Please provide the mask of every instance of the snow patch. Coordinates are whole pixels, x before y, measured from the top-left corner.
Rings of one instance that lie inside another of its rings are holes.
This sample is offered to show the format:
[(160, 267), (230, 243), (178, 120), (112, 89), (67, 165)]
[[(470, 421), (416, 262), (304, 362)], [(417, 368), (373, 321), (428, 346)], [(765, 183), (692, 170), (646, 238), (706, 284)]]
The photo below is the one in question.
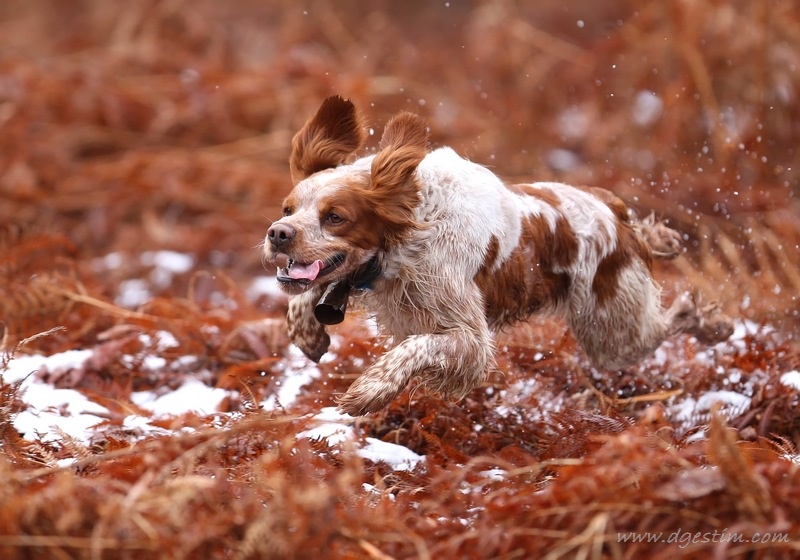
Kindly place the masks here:
[(195, 258), (191, 255), (168, 250), (161, 250), (157, 251), (148, 251), (141, 254), (139, 260), (142, 265), (156, 267), (172, 274), (180, 274), (185, 273), (191, 270), (195, 263)]
[(295, 346), (290, 346), (288, 350), (287, 363), (285, 369), (279, 374), (283, 377), (275, 383), (280, 386), (276, 394), (270, 395), (259, 404), (265, 410), (275, 410), (279, 406), (287, 409), (295, 402), (302, 391), (303, 387), (309, 384), (314, 380), (319, 378), (321, 374), (318, 368)]
[(396, 470), (413, 470), (416, 466), (424, 457), (403, 446), (386, 442), (375, 438), (367, 437), (366, 439), (367, 445), (357, 450), (357, 454), (363, 458), (375, 462), (382, 462), (390, 465)]
[[(321, 422), (320, 424), (298, 434), (298, 438), (325, 439), (329, 445), (334, 446), (349, 442), (354, 442), (356, 435), (352, 425), (355, 419), (349, 415), (341, 413), (332, 407), (325, 407), (316, 415), (312, 417), (311, 421)], [(363, 458), (373, 462), (382, 462), (388, 464), (395, 470), (413, 470), (424, 457), (401, 445), (385, 442), (376, 438), (369, 437), (365, 438), (366, 445), (356, 449), (356, 454)]]
[(20, 380), (33, 373), (45, 368), (49, 371), (56, 372), (81, 367), (93, 354), (93, 350), (71, 350), (49, 356), (34, 355), (30, 356), (18, 356), (13, 358), (9, 361), (5, 370), (0, 371), (0, 377), (4, 383), (13, 383)]
[(26, 382), (21, 397), (30, 407), (15, 416), (13, 425), (25, 439), (34, 440), (39, 436), (43, 442), (52, 442), (60, 440), (62, 431), (87, 445), (92, 437), (91, 427), (103, 421), (108, 412), (106, 408), (91, 401), (78, 391), (67, 389), (57, 389), (52, 385), (44, 383), (30, 383)]
[(182, 386), (175, 390), (158, 396), (152, 391), (133, 392), (131, 396), (131, 401), (138, 406), (152, 412), (155, 416), (179, 415), (191, 412), (203, 415), (209, 415), (218, 412), (219, 407), (223, 400), (229, 393), (223, 389), (210, 387), (196, 379), (188, 379)]
[(784, 385), (792, 388), (800, 392), (800, 371), (796, 370), (792, 370), (783, 374), (780, 379), (780, 382)]
[(131, 309), (137, 308), (149, 301), (153, 297), (149, 289), (148, 283), (142, 279), (130, 279), (119, 282), (118, 293), (114, 300), (115, 304), (119, 306)]
[(750, 406), (751, 398), (736, 392), (724, 390), (707, 392), (701, 395), (696, 399), (689, 396), (671, 407), (671, 414), (676, 422), (687, 423), (699, 417), (709, 414), (713, 406), (718, 402), (721, 406), (721, 411), (727, 418), (732, 418), (744, 412)]
[(632, 110), (632, 118), (637, 125), (644, 127), (651, 125), (659, 119), (663, 111), (663, 102), (660, 97), (652, 91), (648, 90), (642, 90), (637, 93), (634, 99)]
[(320, 412), (311, 418), (311, 421), (320, 423), (316, 426), (297, 434), (297, 438), (321, 439), (326, 440), (329, 445), (336, 445), (348, 441), (352, 441), (355, 437), (355, 432), (352, 426), (354, 419), (351, 415), (340, 413), (335, 407), (324, 407)]

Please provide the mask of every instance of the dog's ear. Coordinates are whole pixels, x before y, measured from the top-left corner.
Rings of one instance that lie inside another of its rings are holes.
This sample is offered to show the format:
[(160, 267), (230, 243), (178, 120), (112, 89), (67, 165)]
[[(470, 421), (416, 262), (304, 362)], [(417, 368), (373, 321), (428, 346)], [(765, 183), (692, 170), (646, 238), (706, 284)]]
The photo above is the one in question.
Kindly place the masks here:
[(418, 165), (424, 158), (428, 152), (428, 131), (425, 123), (418, 115), (408, 112), (401, 112), (390, 119), (386, 126), (379, 146), (379, 150), (372, 163), (371, 180), (373, 189), (390, 190), (401, 189), (408, 181)]
[(296, 183), (319, 171), (345, 163), (366, 141), (365, 121), (352, 102), (339, 96), (331, 96), (324, 101), (314, 116), (310, 118), (292, 140), (292, 150), (290, 158), (290, 169), (293, 182)]
[(408, 112), (401, 112), (393, 117), (386, 125), (379, 147), (379, 151), (374, 158), (371, 169), (370, 197), (376, 212), (387, 230), (387, 237), (398, 240), (410, 228), (415, 227), (414, 210), (419, 201), (418, 185), (412, 179), (413, 174), (420, 163), (428, 153), (428, 132), (426, 124), (418, 115)]

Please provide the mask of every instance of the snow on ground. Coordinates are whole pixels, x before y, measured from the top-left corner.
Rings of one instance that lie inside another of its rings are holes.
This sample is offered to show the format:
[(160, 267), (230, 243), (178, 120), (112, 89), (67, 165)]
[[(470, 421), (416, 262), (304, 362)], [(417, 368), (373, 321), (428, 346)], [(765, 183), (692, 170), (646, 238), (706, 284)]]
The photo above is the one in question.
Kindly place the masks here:
[[(731, 420), (748, 410), (751, 404), (752, 390), (741, 392), (726, 390), (716, 390), (697, 395), (684, 395), (675, 399), (666, 414), (683, 429), (688, 429), (708, 418), (714, 405), (719, 405), (721, 414)], [(710, 365), (717, 362), (716, 356), (747, 350), (746, 338), (759, 333), (767, 334), (773, 331), (772, 327), (760, 325), (748, 320), (735, 321), (734, 331), (729, 339), (699, 351), (692, 357), (692, 361)], [(718, 365), (715, 371), (720, 376), (719, 383), (723, 386), (737, 385), (741, 381), (742, 371), (737, 368), (726, 369)], [(668, 359), (663, 350), (659, 349), (656, 353), (654, 360), (663, 365)], [(703, 432), (698, 432), (695, 437), (703, 437)], [(798, 376), (798, 388), (800, 388), (800, 376)], [(783, 384), (790, 384), (782, 378)], [(673, 362), (673, 366), (680, 365)], [(783, 376), (789, 376), (789, 372)], [(791, 377), (786, 378), (791, 381)]]
[[(97, 434), (92, 428), (109, 418), (111, 412), (105, 407), (92, 401), (77, 390), (58, 388), (41, 380), (37, 373), (45, 370), (57, 377), (59, 372), (83, 367), (93, 354), (93, 350), (72, 350), (49, 356), (17, 356), (9, 360), (5, 368), (0, 370), (0, 378), (4, 384), (20, 382), (19, 397), (28, 407), (14, 416), (13, 425), (25, 439), (56, 443), (65, 434), (88, 446)], [(218, 412), (220, 405), (231, 392), (227, 390), (208, 386), (197, 379), (190, 378), (174, 391), (140, 391), (132, 393), (131, 402), (144, 411), (149, 412), (150, 416), (132, 414), (123, 419), (124, 430), (141, 437), (170, 435), (170, 431), (152, 424), (158, 420), (192, 413), (202, 416), (227, 414)], [(308, 418), (309, 429), (297, 434), (298, 438), (325, 439), (333, 447), (341, 451), (352, 447), (359, 456), (375, 462), (384, 462), (398, 470), (409, 470), (425, 458), (402, 446), (368, 438), (359, 444), (353, 417), (339, 413), (331, 406)], [(284, 370), (279, 372), (278, 391), (260, 403), (265, 410), (283, 409), (289, 412), (303, 388), (321, 375), (319, 369), (305, 358), (300, 351), (292, 347)], [(164, 331), (157, 333), (155, 340), (145, 334), (142, 343), (157, 350), (172, 348), (178, 344), (172, 334)], [(153, 354), (140, 361), (145, 368), (160, 369), (169, 366), (164, 358)], [(179, 362), (191, 361), (192, 356), (184, 356)], [(342, 342), (334, 337), (333, 348)], [(325, 357), (329, 360), (335, 359), (335, 355)]]
[[(355, 431), (352, 425), (354, 418), (346, 414), (339, 413), (334, 407), (326, 407), (309, 420), (315, 426), (298, 434), (298, 438), (325, 439), (331, 446), (343, 443), (355, 441)], [(412, 470), (424, 457), (403, 446), (387, 442), (371, 437), (365, 438), (366, 445), (357, 449), (356, 453), (361, 457), (374, 462), (383, 462), (390, 465), (396, 470)]]
[[(81, 367), (93, 354), (93, 350), (73, 350), (49, 356), (18, 356), (10, 359), (0, 375), (4, 384), (21, 382), (19, 396), (28, 407), (14, 416), (13, 425), (28, 440), (57, 441), (64, 433), (88, 445), (95, 434), (92, 428), (111, 416), (107, 409), (75, 390), (58, 388), (41, 380), (37, 373), (45, 369), (57, 378), (59, 372)], [(218, 407), (231, 392), (224, 389), (210, 387), (196, 379), (189, 378), (174, 391), (140, 391), (132, 394), (131, 401), (140, 408), (150, 413), (150, 417), (133, 414), (124, 419), (123, 426), (141, 436), (162, 435), (169, 432), (151, 423), (160, 419), (177, 417), (190, 412), (200, 415), (221, 414)], [(276, 372), (276, 392), (260, 402), (262, 409), (291, 411), (293, 405), (306, 386), (322, 375), (317, 366), (306, 359), (298, 349), (291, 347), (282, 369)], [(724, 414), (732, 418), (748, 409), (751, 396), (728, 390), (718, 390), (677, 398), (669, 409), (669, 415), (678, 423), (686, 425), (709, 412), (715, 403), (720, 403)], [(308, 428), (296, 437), (324, 439), (333, 446), (356, 445), (358, 439), (353, 417), (340, 414), (332, 408), (324, 408), (308, 419)], [(355, 450), (359, 455), (369, 460), (386, 462), (396, 469), (410, 469), (424, 458), (406, 448), (367, 437)], [(537, 390), (537, 380), (532, 378), (517, 382), (503, 390), (504, 405), (496, 410), (497, 415), (526, 414), (542, 415), (561, 409), (563, 402), (550, 402), (546, 410), (526, 410), (513, 404)], [(711, 363), (714, 352), (728, 352), (744, 344), (744, 337), (764, 327), (741, 321), (730, 341), (700, 352), (693, 359)], [(152, 337), (143, 334), (143, 344), (156, 352), (177, 346), (178, 342), (170, 332), (162, 331)], [(160, 356), (153, 354), (137, 361), (147, 368), (161, 369), (170, 365)], [(800, 391), (800, 371), (790, 371), (781, 376), (781, 382)], [(336, 349), (343, 343), (339, 337), (333, 336), (331, 353), (324, 360), (336, 360)], [(737, 369), (720, 373), (728, 380), (742, 374)], [(664, 363), (667, 358), (656, 353), (652, 363)], [(193, 356), (184, 356), (175, 362), (191, 363)]]
[(792, 370), (783, 374), (780, 379), (781, 383), (786, 386), (794, 388), (796, 390), (800, 391), (800, 371), (796, 370)]
[(62, 431), (80, 441), (87, 442), (91, 435), (90, 427), (104, 420), (100, 415), (108, 413), (107, 409), (90, 401), (80, 392), (67, 389), (57, 389), (51, 384), (39, 381), (36, 377), (36, 372), (45, 367), (51, 371), (80, 367), (93, 353), (89, 350), (72, 350), (51, 356), (20, 356), (9, 361), (6, 368), (0, 374), (4, 384), (21, 382), (19, 395), (29, 407), (15, 416), (13, 424), (24, 438), (32, 440), (40, 436), (43, 441), (50, 442), (60, 439)]
[(191, 412), (201, 415), (210, 415), (217, 412), (221, 403), (229, 393), (227, 390), (209, 387), (197, 379), (188, 379), (182, 386), (175, 390), (158, 396), (152, 391), (143, 391), (131, 393), (131, 401), (136, 405), (153, 413), (155, 417), (168, 416), (177, 416)]
[(707, 417), (715, 404), (722, 406), (720, 412), (728, 418), (733, 418), (745, 412), (750, 406), (751, 398), (736, 392), (724, 390), (718, 391), (709, 391), (696, 398), (689, 396), (682, 399), (671, 408), (671, 415), (674, 421), (685, 424), (692, 422), (694, 419)]
[[(319, 378), (321, 374), (316, 365), (310, 362), (298, 348), (292, 345), (288, 350), (288, 356), (282, 371), (278, 371), (281, 376), (277, 383), (278, 391), (260, 403), (263, 409), (269, 411), (281, 408), (288, 409), (301, 393), (304, 386)], [(328, 353), (324, 358), (330, 360), (332, 354)]]

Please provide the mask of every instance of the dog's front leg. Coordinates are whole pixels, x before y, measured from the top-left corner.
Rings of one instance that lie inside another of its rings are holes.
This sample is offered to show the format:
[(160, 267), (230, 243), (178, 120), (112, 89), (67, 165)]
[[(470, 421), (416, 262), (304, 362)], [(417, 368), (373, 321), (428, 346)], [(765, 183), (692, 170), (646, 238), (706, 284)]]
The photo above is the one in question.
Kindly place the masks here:
[(479, 334), (470, 329), (453, 329), (441, 334), (413, 335), (408, 337), (382, 356), (358, 378), (338, 401), (340, 410), (354, 416), (358, 416), (379, 410), (387, 405), (414, 379), (446, 397), (460, 399), (482, 382), (493, 358), (493, 345), (487, 328), (481, 328)]
[(327, 351), (330, 344), (330, 338), (323, 324), (315, 319), (314, 309), (324, 290), (324, 286), (313, 288), (303, 293), (293, 297), (289, 300), (287, 316), (288, 333), (291, 341), (311, 360), (318, 362), (322, 356)]

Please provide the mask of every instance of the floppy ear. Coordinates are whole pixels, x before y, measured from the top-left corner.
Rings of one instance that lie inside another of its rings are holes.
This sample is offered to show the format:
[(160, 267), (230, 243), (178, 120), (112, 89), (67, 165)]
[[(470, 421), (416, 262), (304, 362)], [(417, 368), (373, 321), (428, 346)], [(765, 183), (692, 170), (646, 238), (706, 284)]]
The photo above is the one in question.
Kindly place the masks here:
[(371, 171), (370, 198), (376, 213), (386, 229), (386, 236), (389, 241), (397, 241), (411, 228), (417, 227), (414, 218), (414, 209), (419, 203), (419, 187), (413, 179), (413, 175), (417, 167), (428, 153), (428, 131), (425, 123), (417, 114), (402, 112), (393, 117), (386, 125), (379, 147), (379, 151), (373, 160)]
[(309, 176), (324, 169), (334, 167), (346, 162), (352, 154), (362, 146), (366, 139), (365, 124), (363, 119), (352, 102), (339, 96), (333, 96), (325, 99), (315, 115), (307, 121), (303, 127), (293, 138), (290, 165), (292, 180), (296, 183)]

